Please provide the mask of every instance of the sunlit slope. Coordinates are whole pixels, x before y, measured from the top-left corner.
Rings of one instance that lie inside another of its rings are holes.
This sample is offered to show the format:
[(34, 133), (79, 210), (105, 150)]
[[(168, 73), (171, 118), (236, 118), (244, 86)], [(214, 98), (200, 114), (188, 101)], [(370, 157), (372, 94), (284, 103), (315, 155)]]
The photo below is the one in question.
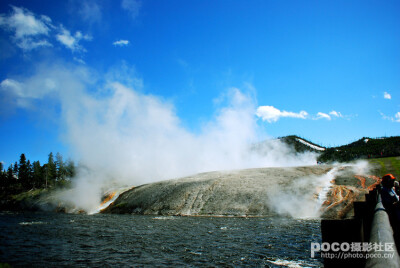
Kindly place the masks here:
[(400, 156), (396, 156), (398, 157), (390, 157), (382, 158), (370, 159), (369, 162), (373, 168), (373, 172), (377, 175), (382, 177), (384, 175), (388, 173), (392, 173), (397, 179), (400, 179)]
[(282, 213), (297, 217), (314, 216), (318, 214), (318, 194), (321, 190), (321, 183), (320, 178), (331, 170), (332, 166), (310, 166), (306, 167), (250, 169), (226, 172), (210, 172), (175, 180), (164, 181), (137, 187), (120, 195), (116, 201), (102, 212), (107, 213), (120, 213), (174, 215), (232, 215), (236, 216), (267, 215), (274, 213)]
[(301, 167), (248, 169), (228, 172), (210, 172), (175, 180), (164, 181), (137, 187), (122, 194), (116, 201), (103, 211), (103, 213), (117, 213), (163, 215), (219, 216), (262, 216), (278, 214), (301, 218), (306, 217), (318, 217), (336, 219), (349, 218), (353, 217), (353, 201), (363, 201), (365, 194), (380, 183), (380, 178), (372, 173), (380, 170), (368, 170), (366, 161), (361, 163), (347, 164), (333, 166), (327, 165), (321, 165)]
[(360, 175), (354, 175), (344, 170), (340, 175), (336, 176), (329, 191), (328, 191), (326, 199), (322, 206), (321, 210), (323, 218), (334, 218), (336, 219), (349, 218), (354, 215), (353, 206), (354, 201), (365, 201), (365, 194), (381, 183), (380, 178), (387, 173), (393, 173), (399, 180), (400, 174), (400, 157), (387, 157), (385, 158), (368, 159), (368, 165), (369, 169), (368, 174)]

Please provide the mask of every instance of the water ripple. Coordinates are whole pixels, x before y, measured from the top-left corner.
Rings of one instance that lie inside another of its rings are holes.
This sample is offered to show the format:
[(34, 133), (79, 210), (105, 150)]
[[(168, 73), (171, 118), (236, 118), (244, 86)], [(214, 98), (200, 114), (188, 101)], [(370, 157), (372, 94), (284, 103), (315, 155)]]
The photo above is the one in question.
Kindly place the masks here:
[(105, 266), (177, 266), (238, 267), (255, 266), (278, 267), (284, 266), (293, 267), (322, 267), (321, 259), (310, 259), (310, 241), (321, 242), (319, 220), (298, 220), (272, 217), (266, 218), (180, 217), (164, 217), (121, 215), (78, 215), (47, 213), (16, 213), (12, 214), (0, 213), (0, 263), (8, 263), (15, 267), (28, 266), (94, 267)]

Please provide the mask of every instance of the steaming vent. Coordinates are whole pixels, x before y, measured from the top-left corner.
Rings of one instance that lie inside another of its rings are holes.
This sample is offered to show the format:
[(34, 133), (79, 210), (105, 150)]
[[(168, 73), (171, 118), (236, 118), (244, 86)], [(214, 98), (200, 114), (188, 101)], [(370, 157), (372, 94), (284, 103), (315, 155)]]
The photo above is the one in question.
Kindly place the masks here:
[(115, 190), (111, 190), (105, 193), (103, 196), (101, 203), (97, 208), (92, 211), (88, 212), (88, 214), (95, 214), (100, 212), (105, 209), (113, 203), (122, 193), (126, 191), (134, 188), (135, 187), (131, 187), (129, 188), (122, 188)]
[(320, 195), (326, 195), (321, 197), (322, 204), (321, 207), (321, 213), (323, 218), (339, 218), (339, 219), (351, 217), (353, 213), (353, 205), (354, 201), (363, 201), (367, 193), (375, 188), (381, 181), (379, 177), (372, 175), (357, 175), (367, 172), (367, 170), (358, 170), (356, 165), (352, 166), (343, 166), (337, 169), (332, 170), (334, 179), (332, 180), (327, 192), (321, 191)]

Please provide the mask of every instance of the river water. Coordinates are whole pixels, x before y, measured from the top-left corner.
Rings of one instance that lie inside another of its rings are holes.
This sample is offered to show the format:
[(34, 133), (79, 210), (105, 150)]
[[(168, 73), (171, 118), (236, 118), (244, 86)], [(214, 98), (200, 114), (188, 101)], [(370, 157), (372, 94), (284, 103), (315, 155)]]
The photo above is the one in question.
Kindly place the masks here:
[(174, 266), (207, 266), (240, 267), (244, 266), (283, 267), (279, 265), (291, 267), (322, 267), (321, 259), (310, 257), (310, 242), (321, 242), (320, 220), (308, 220), (279, 217), (247, 218), (213, 217), (177, 217), (122, 215), (106, 215), (100, 214), (88, 215), (36, 212), (17, 213), (11, 212), (0, 212), (0, 263), (7, 263), (17, 267), (23, 266), (38, 267), (107, 267)]

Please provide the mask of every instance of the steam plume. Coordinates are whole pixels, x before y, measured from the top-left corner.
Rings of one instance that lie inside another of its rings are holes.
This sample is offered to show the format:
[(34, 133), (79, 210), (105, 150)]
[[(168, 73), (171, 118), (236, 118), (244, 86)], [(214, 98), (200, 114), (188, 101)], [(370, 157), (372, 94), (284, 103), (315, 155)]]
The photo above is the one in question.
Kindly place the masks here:
[(277, 214), (288, 215), (295, 218), (312, 218), (319, 217), (321, 212), (320, 210), (321, 206), (326, 199), (326, 194), (332, 186), (333, 181), (338, 175), (343, 176), (344, 175), (349, 178), (353, 178), (355, 174), (360, 175), (364, 175), (369, 173), (370, 167), (367, 161), (360, 160), (355, 163), (349, 164), (350, 163), (337, 164), (326, 174), (319, 176), (311, 176), (300, 178), (283, 185), (275, 185), (275, 189), (268, 194), (268, 204)]
[(111, 185), (130, 186), (193, 174), (206, 171), (278, 166), (310, 165), (315, 163), (315, 154), (296, 155), (285, 145), (277, 140), (265, 143), (263, 153), (251, 149), (251, 145), (265, 138), (258, 127), (255, 100), (235, 87), (228, 90), (226, 105), (215, 112), (215, 117), (203, 126), (197, 134), (186, 129), (181, 123), (172, 104), (158, 97), (142, 93), (141, 81), (124, 70), (116, 75), (106, 75), (106, 81), (102, 81), (90, 70), (82, 67), (70, 69), (55, 65), (50, 68), (43, 66), (31, 77), (17, 81), (20, 89), (26, 90), (15, 97), (24, 98), (25, 103), (37, 99), (38, 93), (43, 99), (43, 92), (50, 92), (61, 105), (61, 121), (63, 125), (63, 137), (81, 163), (75, 182), (75, 190), (63, 196), (85, 210), (90, 210), (99, 204), (101, 192)]

